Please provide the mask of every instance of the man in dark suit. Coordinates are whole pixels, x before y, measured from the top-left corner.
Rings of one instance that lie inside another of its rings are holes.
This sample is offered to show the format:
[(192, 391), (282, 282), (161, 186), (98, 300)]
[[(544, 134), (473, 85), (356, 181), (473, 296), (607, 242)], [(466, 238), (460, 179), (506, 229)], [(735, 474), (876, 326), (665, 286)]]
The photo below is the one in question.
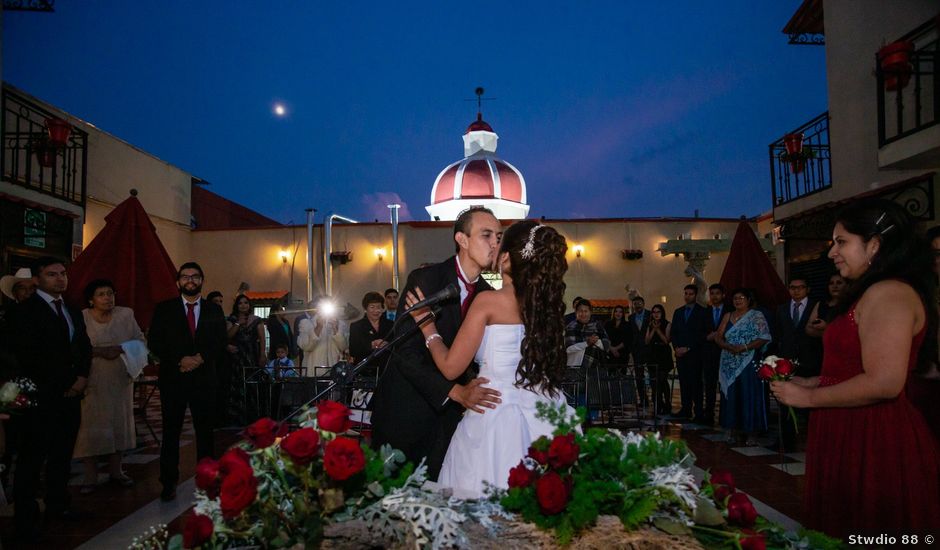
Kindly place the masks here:
[(680, 419), (688, 419), (694, 416), (696, 421), (703, 421), (704, 410), (703, 403), (703, 395), (702, 354), (705, 341), (707, 313), (706, 309), (697, 303), (698, 287), (692, 283), (684, 287), (684, 299), (685, 305), (675, 310), (670, 329), (670, 338), (675, 351), (676, 361), (680, 384), (681, 410), (673, 416)]
[(703, 357), (704, 407), (701, 417), (701, 423), (710, 426), (714, 424), (716, 399), (720, 365), (721, 349), (718, 345), (718, 331), (722, 317), (728, 310), (725, 303), (725, 289), (719, 282), (709, 286), (708, 292), (709, 296), (709, 304), (707, 308), (706, 327), (706, 341), (703, 346)]
[[(483, 386), (485, 379), (478, 378), (470, 380), (468, 374), (456, 381), (449, 381), (440, 373), (427, 349), (421, 330), (417, 330), (395, 348), (388, 367), (378, 382), (373, 403), (373, 447), (378, 448), (387, 443), (403, 451), (408, 459), (417, 464), (423, 457), (427, 459), (429, 480), (437, 479), (448, 445), (465, 408), (480, 412), (497, 405), (499, 393)], [(489, 209), (474, 207), (460, 214), (455, 222), (454, 233), (457, 255), (441, 263), (417, 269), (410, 274), (402, 294), (406, 295), (418, 286), (427, 297), (451, 284), (459, 286), (461, 298), (442, 301), (435, 321), (438, 332), (446, 345), (451, 346), (464, 316), (475, 295), (490, 288), (479, 274), (494, 263), (502, 230), (499, 222)], [(410, 315), (404, 316), (405, 300), (400, 300), (398, 315), (400, 319), (396, 334), (408, 333), (415, 328), (415, 321)]]
[[(806, 334), (806, 324), (817, 301), (808, 298), (810, 289), (805, 278), (792, 278), (787, 286), (792, 299), (777, 308), (774, 325), (774, 340), (777, 344), (776, 351), (778, 356), (797, 361), (795, 374), (804, 377), (819, 376), (821, 364), (821, 350), (816, 339)], [(783, 420), (781, 438), (784, 449), (790, 453), (796, 450), (796, 435), (792, 421)]]
[(640, 296), (635, 296), (632, 300), (633, 312), (628, 319), (629, 323), (636, 329), (632, 331), (634, 339), (631, 350), (634, 365), (635, 385), (643, 407), (648, 401), (646, 394), (645, 378), (646, 374), (644, 364), (649, 361), (648, 353), (648, 347), (645, 341), (645, 336), (649, 327), (651, 316), (650, 310), (645, 309), (645, 299)]
[(24, 410), (19, 421), (23, 436), (16, 465), (15, 499), (15, 520), (17, 536), (25, 542), (35, 542), (39, 536), (39, 509), (36, 498), (39, 489), (41, 468), (45, 462), (46, 478), (45, 502), (47, 518), (78, 519), (80, 515), (70, 508), (70, 496), (67, 488), (72, 454), (81, 420), (81, 400), (86, 389), (92, 354), (92, 350), (81, 312), (64, 304), (62, 296), (69, 284), (64, 262), (55, 258), (45, 257), (37, 259), (32, 269), (36, 292), (16, 307), (11, 321), (12, 343), (17, 373), (32, 380), (36, 385), (35, 406)]
[(159, 303), (155, 308), (148, 335), (148, 344), (152, 353), (159, 359), (159, 386), (162, 411), (163, 433), (160, 462), (161, 500), (168, 501), (175, 499), (179, 472), (179, 443), (186, 407), (190, 408), (196, 439), (197, 459), (213, 456), (213, 420), (217, 380), (215, 368), (226, 344), (226, 325), (223, 311), (219, 306), (200, 297), (205, 274), (196, 262), (187, 262), (179, 268), (177, 280), (181, 296)]

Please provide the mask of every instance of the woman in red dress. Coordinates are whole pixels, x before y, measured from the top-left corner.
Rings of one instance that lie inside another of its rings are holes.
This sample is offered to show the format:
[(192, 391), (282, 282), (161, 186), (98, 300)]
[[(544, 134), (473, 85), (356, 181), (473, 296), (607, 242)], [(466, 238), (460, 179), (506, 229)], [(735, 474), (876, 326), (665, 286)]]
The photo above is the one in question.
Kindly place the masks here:
[(937, 326), (928, 250), (916, 232), (912, 220), (902, 208), (891, 201), (869, 201), (851, 205), (838, 214), (829, 255), (842, 276), (850, 281), (834, 309), (835, 317), (823, 334), (824, 356), (821, 376), (771, 383), (771, 390), (782, 403), (800, 408), (812, 408), (808, 436), (803, 517), (807, 526), (844, 539), (850, 534), (888, 533), (899, 536), (940, 527), (940, 444), (904, 391), (929, 326)]

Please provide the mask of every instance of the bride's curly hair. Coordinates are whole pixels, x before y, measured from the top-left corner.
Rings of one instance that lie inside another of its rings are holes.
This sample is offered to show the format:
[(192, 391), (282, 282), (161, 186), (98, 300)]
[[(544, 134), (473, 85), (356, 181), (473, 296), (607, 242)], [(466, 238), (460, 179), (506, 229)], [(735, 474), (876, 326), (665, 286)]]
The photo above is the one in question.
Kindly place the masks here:
[[(510, 226), (502, 236), (500, 254), (508, 251), (510, 258), (510, 271), (525, 330), (520, 350), (522, 356), (516, 371), (516, 386), (531, 390), (546, 392), (554, 397), (558, 394), (566, 367), (566, 359), (564, 314), (565, 310), (564, 295), (566, 287), (563, 279), (568, 267), (566, 258), (567, 246), (566, 239), (550, 226), (539, 227), (532, 235), (532, 230), (540, 224), (534, 221), (521, 221)], [(531, 246), (526, 248), (531, 236)]]

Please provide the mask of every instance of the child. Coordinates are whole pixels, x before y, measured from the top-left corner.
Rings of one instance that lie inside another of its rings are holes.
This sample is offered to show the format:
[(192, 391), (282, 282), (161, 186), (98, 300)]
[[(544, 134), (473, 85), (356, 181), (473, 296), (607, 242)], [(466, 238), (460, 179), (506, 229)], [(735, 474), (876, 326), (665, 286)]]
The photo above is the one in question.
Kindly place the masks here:
[(275, 348), (276, 358), (268, 363), (265, 369), (272, 378), (277, 379), (285, 377), (297, 377), (298, 373), (292, 360), (287, 357), (288, 351), (287, 346), (280, 345)]

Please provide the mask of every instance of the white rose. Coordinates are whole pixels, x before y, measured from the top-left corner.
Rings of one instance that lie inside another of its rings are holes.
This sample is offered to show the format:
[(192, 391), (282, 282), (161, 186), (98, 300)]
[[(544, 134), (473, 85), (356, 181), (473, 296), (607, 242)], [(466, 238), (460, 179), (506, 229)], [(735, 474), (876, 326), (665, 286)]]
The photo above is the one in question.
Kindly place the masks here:
[(5, 403), (10, 403), (14, 401), (17, 396), (20, 392), (20, 387), (14, 382), (10, 381), (5, 383), (0, 389), (0, 402)]

